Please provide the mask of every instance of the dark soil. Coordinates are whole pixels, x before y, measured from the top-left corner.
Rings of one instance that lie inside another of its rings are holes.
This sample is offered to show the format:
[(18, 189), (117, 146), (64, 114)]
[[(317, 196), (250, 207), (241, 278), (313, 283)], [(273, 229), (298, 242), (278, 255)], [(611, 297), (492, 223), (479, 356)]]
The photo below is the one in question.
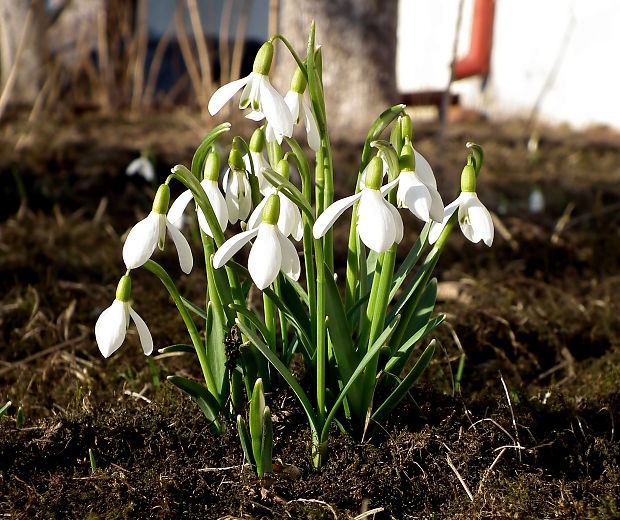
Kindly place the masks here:
[[(117, 279), (124, 272), (121, 256), (122, 234), (149, 210), (154, 187), (123, 174), (126, 164), (148, 146), (154, 150), (161, 180), (175, 163), (187, 163), (209, 125), (184, 111), (141, 118), (84, 114), (77, 119), (45, 122), (30, 128), (20, 113), (0, 128), (0, 406), (10, 399), (14, 405), (0, 422), (0, 513), (12, 518), (431, 518), (620, 518), (620, 446), (615, 424), (620, 424), (620, 274), (620, 138), (602, 130), (576, 134), (562, 129), (543, 130), (538, 161), (528, 161), (524, 125), (516, 121), (502, 126), (478, 121), (449, 127), (439, 183), (444, 198), (454, 191), (466, 155), (465, 142), (472, 139), (485, 146), (485, 165), (479, 181), (479, 197), (493, 210), (501, 206), (493, 248), (472, 245), (455, 231), (436, 271), (439, 282), (439, 310), (449, 316), (436, 335), (441, 348), (414, 395), (427, 416), (422, 419), (405, 403), (371, 442), (360, 444), (334, 430), (327, 465), (318, 473), (311, 468), (309, 431), (295, 397), (281, 391), (266, 396), (274, 414), (276, 475), (260, 481), (245, 466), (233, 424), (223, 436), (214, 437), (195, 403), (164, 382), (170, 372), (198, 377), (199, 370), (191, 355), (155, 355), (150, 362), (142, 355), (136, 332), (131, 328), (124, 346), (107, 361), (100, 356), (92, 333), (97, 316), (112, 300)], [(187, 334), (164, 290), (149, 273), (137, 271), (134, 277), (134, 304), (151, 329), (157, 347), (187, 342)], [(334, 148), (340, 196), (350, 192), (360, 147), (343, 144)], [(173, 250), (157, 257), (178, 277), (181, 292), (199, 300), (205, 289), (200, 269), (181, 277)], [(415, 130), (418, 147), (435, 165), (437, 127), (431, 123)], [(535, 182), (541, 184), (547, 203), (545, 213), (533, 215), (527, 211), (527, 198)], [(462, 381), (455, 381), (461, 351), (467, 356)], [(24, 419), (18, 429), (16, 419), (21, 405)], [(93, 454), (98, 469), (92, 472), (89, 451)], [(411, 219), (408, 230), (421, 228)]]

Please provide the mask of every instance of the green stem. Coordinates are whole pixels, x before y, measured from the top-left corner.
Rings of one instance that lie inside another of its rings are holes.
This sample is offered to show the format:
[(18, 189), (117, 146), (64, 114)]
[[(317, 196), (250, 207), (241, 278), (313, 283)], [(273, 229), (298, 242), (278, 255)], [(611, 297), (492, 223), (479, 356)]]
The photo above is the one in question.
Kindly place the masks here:
[(187, 329), (197, 354), (207, 387), (212, 395), (220, 402), (221, 397), (218, 393), (215, 381), (210, 369), (204, 345), (197, 328), (190, 314), (182, 300), (181, 296), (173, 281), (166, 271), (157, 263), (152, 260), (148, 260), (143, 267), (157, 276), (165, 286), (177, 307)]
[(305, 77), (308, 78), (306, 67), (304, 63), (294, 49), (290, 43), (285, 37), (280, 34), (276, 34), (270, 38), (270, 41), (279, 40), (286, 46), (297, 63), (297, 64), (304, 74)]
[(272, 351), (276, 352), (276, 337), (277, 333), (276, 328), (276, 310), (274, 302), (269, 297), (264, 291), (263, 293), (264, 317), (264, 321), (269, 334), (269, 338), (266, 338), (270, 347)]
[(325, 265), (322, 244), (322, 240), (319, 239), (314, 241), (315, 249), (315, 257), (317, 272), (316, 282), (317, 286), (316, 351), (316, 380), (317, 402), (317, 410), (318, 422), (320, 429), (324, 423), (325, 415), (326, 373), (326, 306)]

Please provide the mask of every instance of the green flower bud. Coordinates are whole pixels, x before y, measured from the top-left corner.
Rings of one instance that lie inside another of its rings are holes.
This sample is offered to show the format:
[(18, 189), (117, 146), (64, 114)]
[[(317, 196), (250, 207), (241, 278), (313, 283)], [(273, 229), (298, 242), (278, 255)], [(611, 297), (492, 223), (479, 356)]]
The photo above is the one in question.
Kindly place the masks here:
[(307, 80), (301, 68), (298, 66), (292, 78), (290, 85), (290, 90), (299, 94), (303, 94), (306, 88)]
[(276, 167), (276, 172), (287, 180), (290, 179), (290, 166), (287, 160), (283, 159), (278, 162), (278, 163)]
[(415, 171), (416, 164), (415, 163), (415, 156), (413, 148), (409, 140), (407, 139), (404, 144), (399, 159), (400, 171)]
[(218, 181), (219, 177), (220, 166), (220, 162), (218, 153), (213, 149), (207, 156), (205, 163), (203, 174), (203, 178), (210, 181)]
[(376, 156), (371, 159), (371, 160), (368, 166), (365, 182), (365, 186), (370, 189), (379, 190), (382, 185), (383, 179), (383, 162), (380, 157)]
[(476, 174), (475, 169), (472, 163), (471, 156), (468, 159), (468, 164), (464, 168), (461, 175), (461, 192), (476, 192)]
[(401, 134), (404, 139), (408, 138), (410, 141), (412, 138), (412, 122), (410, 116), (405, 114), (399, 118), (399, 122), (401, 130)]
[(125, 275), (120, 278), (117, 286), (116, 295), (116, 299), (122, 302), (126, 302), (129, 301), (131, 292), (131, 279), (129, 275)]
[(232, 171), (245, 171), (245, 164), (242, 157), (241, 152), (237, 148), (233, 147), (230, 152), (229, 156), (228, 163)]
[(260, 127), (253, 132), (249, 145), (250, 150), (254, 152), (258, 152), (259, 153), (263, 151), (265, 143), (265, 135), (263, 129)]
[(262, 217), (263, 222), (273, 225), (277, 224), (279, 218), (280, 208), (280, 200), (278, 194), (271, 194), (268, 199), (264, 207)]
[(253, 68), (253, 72), (266, 76), (269, 74), (272, 62), (274, 49), (273, 48), (273, 44), (270, 42), (265, 42), (258, 51), (254, 61)]
[(170, 198), (170, 190), (168, 185), (162, 183), (159, 187), (153, 202), (152, 210), (157, 213), (165, 215), (168, 210)]

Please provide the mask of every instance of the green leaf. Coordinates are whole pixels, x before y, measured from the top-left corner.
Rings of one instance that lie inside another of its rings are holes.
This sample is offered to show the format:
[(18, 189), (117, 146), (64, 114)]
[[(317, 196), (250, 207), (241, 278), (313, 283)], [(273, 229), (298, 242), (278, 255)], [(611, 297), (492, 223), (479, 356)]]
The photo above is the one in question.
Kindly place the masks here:
[(205, 310), (201, 307), (199, 306), (182, 296), (181, 295), (181, 299), (184, 304), (185, 304), (186, 308), (194, 313), (198, 316), (205, 320), (207, 319), (207, 314)]
[(267, 359), (280, 374), (296, 395), (307, 415), (312, 432), (318, 433), (317, 422), (313, 407), (306, 394), (297, 381), (273, 351), (257, 336), (255, 332), (245, 325), (237, 320), (237, 324), (240, 329), (252, 343)]
[(212, 301), (207, 307), (206, 348), (207, 358), (211, 369), (218, 394), (222, 397), (222, 403), (227, 398), (228, 392), (228, 370), (226, 366), (227, 361), (225, 343), (226, 328), (219, 313), (213, 311)]
[(256, 314), (246, 307), (232, 303), (230, 306), (234, 311), (240, 314), (248, 319), (250, 323), (252, 323), (261, 334), (267, 342), (270, 335), (265, 325)]
[(431, 222), (427, 222), (423, 228), (416, 242), (400, 266), (393, 278), (389, 299), (392, 300), (402, 284), (418, 261), (423, 248), (427, 241), (431, 225)]
[(9, 401), (1, 407), (0, 408), (0, 418), (7, 412), (10, 407), (11, 407), (12, 403), (13, 402)]
[(357, 380), (363, 373), (365, 368), (374, 358), (384, 346), (388, 343), (391, 336), (399, 322), (399, 316), (388, 326), (377, 339), (360, 362), (346, 384), (341, 391), (336, 401), (332, 407), (326, 419), (321, 432), (320, 442), (324, 442), (327, 438), (329, 427), (337, 412), (340, 406)]
[(249, 427), (252, 449), (257, 468), (258, 475), (262, 476), (262, 456), (261, 452), (263, 429), (263, 416), (265, 408), (265, 399), (262, 379), (258, 378), (255, 383), (250, 401), (249, 422)]
[(266, 168), (262, 170), (264, 176), (275, 188), (281, 188), (281, 191), (304, 212), (312, 223), (314, 223), (315, 219), (312, 209), (301, 192), (291, 182), (280, 175), (270, 168)]
[(405, 105), (399, 104), (401, 105), (396, 105), (384, 111), (375, 121), (370, 129), (366, 139), (362, 155), (362, 159), (360, 167), (360, 173), (367, 166), (371, 158), (372, 151), (371, 148), (371, 143), (379, 139), (384, 130), (400, 115), (404, 112)]
[(474, 166), (476, 177), (478, 176), (482, 166), (484, 157), (484, 153), (482, 147), (477, 144), (469, 141), (466, 145), (471, 151), (473, 156), (474, 162)]
[(206, 157), (212, 145), (218, 137), (230, 130), (232, 124), (225, 122), (212, 129), (205, 137), (202, 142), (197, 148), (192, 160), (191, 171), (196, 178), (200, 180), (202, 177), (202, 171)]
[(391, 181), (397, 178), (400, 171), (399, 160), (398, 156), (396, 152), (392, 146), (388, 141), (380, 140), (376, 140), (371, 143), (371, 146), (375, 147), (382, 153), (388, 164), (389, 170), (388, 178)]
[(254, 466), (255, 464), (252, 453), (251, 446), (251, 441), (249, 433), (246, 425), (241, 415), (237, 415), (237, 427), (240, 441), (243, 452), (245, 457), (249, 464)]
[[(434, 277), (427, 285), (415, 306), (415, 310), (408, 323), (404, 323), (402, 316), (400, 326), (405, 328), (403, 338), (409, 338), (414, 335), (428, 323), (435, 306), (437, 291), (437, 281)], [(394, 345), (393, 351), (397, 350), (398, 345)]]
[(408, 362), (416, 344), (423, 339), (445, 320), (445, 315), (442, 314), (431, 319), (423, 328), (419, 330), (405, 342), (391, 358), (386, 363), (384, 371), (387, 373), (398, 376), (404, 369)]
[(170, 382), (189, 395), (196, 402), (206, 418), (211, 423), (211, 427), (214, 433), (222, 434), (224, 428), (218, 419), (220, 408), (216, 398), (209, 392), (207, 388), (196, 382), (187, 378), (180, 376), (174, 375), (167, 378)]
[(273, 449), (273, 429), (271, 413), (269, 407), (265, 407), (263, 415), (261, 450), (262, 465), (260, 476), (267, 474), (271, 474), (273, 471), (272, 457)]
[(392, 411), (418, 380), (430, 363), (435, 351), (435, 340), (433, 340), (424, 351), (412, 369), (396, 388), (371, 416), (371, 421), (377, 423), (381, 423)]

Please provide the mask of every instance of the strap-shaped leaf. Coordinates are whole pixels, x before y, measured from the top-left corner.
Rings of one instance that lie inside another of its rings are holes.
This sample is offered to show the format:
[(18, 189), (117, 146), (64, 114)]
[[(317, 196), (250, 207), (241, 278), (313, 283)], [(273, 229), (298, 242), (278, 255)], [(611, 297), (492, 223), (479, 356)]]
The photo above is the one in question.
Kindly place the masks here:
[(201, 307), (186, 298), (182, 296), (181, 295), (181, 299), (185, 305), (187, 309), (191, 311), (197, 315), (198, 316), (205, 320), (207, 319), (207, 314), (205, 310)]
[(431, 225), (431, 222), (425, 224), (416, 242), (405, 258), (393, 278), (390, 294), (390, 301), (393, 299), (402, 284), (418, 261), (420, 257), (423, 248), (427, 241)]
[(189, 395), (196, 402), (206, 418), (210, 422), (213, 431), (219, 434), (223, 432), (223, 427), (218, 418), (220, 410), (218, 403), (215, 397), (209, 392), (207, 388), (194, 381), (184, 377), (176, 375), (172, 375), (167, 378), (170, 382)]
[(225, 323), (222, 323), (219, 313), (213, 311), (212, 301), (207, 308), (207, 317), (206, 340), (205, 344), (208, 361), (211, 369), (218, 393), (222, 396), (222, 402), (227, 398), (229, 389), (228, 386), (228, 375), (226, 351), (224, 343), (226, 332)]
[[(416, 303), (415, 308), (408, 323), (404, 323), (404, 319), (401, 315), (401, 320), (400, 327), (404, 327), (404, 333), (403, 338), (410, 338), (414, 335), (427, 324), (433, 312), (436, 300), (437, 290), (437, 281), (434, 277), (427, 285)], [(399, 345), (392, 345), (392, 352), (396, 351)]]
[(165, 347), (158, 350), (158, 352), (162, 354), (169, 353), (196, 353), (195, 349), (192, 345), (184, 344), (174, 344)]
[(388, 397), (371, 416), (371, 421), (380, 423), (389, 415), (411, 388), (418, 380), (428, 366), (435, 351), (435, 340), (433, 340), (424, 351), (412, 369)]
[(341, 391), (331, 409), (326, 419), (321, 432), (320, 442), (325, 442), (328, 435), (330, 425), (336, 414), (340, 406), (357, 380), (363, 373), (365, 368), (388, 342), (399, 321), (398, 316), (382, 333), (364, 356), (346, 384)]
[(262, 456), (261, 452), (262, 446), (263, 424), (263, 416), (265, 408), (265, 399), (262, 379), (258, 378), (255, 383), (250, 401), (249, 422), (249, 427), (252, 449), (257, 468), (258, 475), (262, 477)]
[(294, 185), (287, 179), (280, 175), (270, 168), (266, 168), (262, 170), (264, 176), (275, 188), (281, 188), (281, 191), (304, 212), (312, 223), (314, 223), (315, 218), (311, 207), (297, 187)]
[(256, 314), (246, 307), (232, 303), (234, 304), (230, 305), (231, 309), (247, 318), (250, 323), (252, 323), (261, 334), (266, 341), (270, 336), (265, 324), (264, 324)]
[(201, 179), (202, 171), (206, 157), (212, 145), (219, 136), (229, 131), (231, 127), (231, 123), (225, 122), (212, 129), (205, 137), (202, 142), (196, 150), (192, 160), (191, 170), (193, 174), (197, 179)]
[(241, 445), (245, 458), (249, 464), (254, 466), (255, 464), (253, 457), (251, 446), (251, 441), (249, 433), (246, 425), (241, 415), (237, 415), (237, 427), (240, 441)]
[(263, 429), (261, 444), (261, 472), (258, 476), (262, 476), (266, 474), (271, 474), (273, 471), (272, 457), (273, 451), (273, 426), (270, 408), (268, 406), (264, 408), (263, 417)]
[(372, 152), (371, 143), (379, 139), (384, 130), (400, 115), (404, 112), (405, 106), (406, 105), (400, 104), (389, 108), (382, 113), (373, 124), (368, 133), (365, 143), (362, 155), (362, 159), (360, 167), (360, 173), (365, 168), (370, 161)]
[(404, 369), (407, 364), (416, 344), (427, 336), (438, 326), (445, 320), (445, 315), (442, 314), (433, 318), (421, 329), (417, 333), (410, 337), (386, 363), (384, 371), (387, 373), (398, 376)]
[(0, 418), (7, 412), (10, 407), (11, 407), (12, 403), (13, 402), (9, 401), (7, 403), (3, 405), (0, 409)]
[(318, 433), (317, 420), (314, 410), (306, 394), (300, 385), (287, 368), (272, 350), (257, 336), (255, 332), (248, 327), (237, 320), (237, 324), (240, 329), (252, 343), (265, 357), (280, 374), (296, 395), (308, 417), (312, 432)]

